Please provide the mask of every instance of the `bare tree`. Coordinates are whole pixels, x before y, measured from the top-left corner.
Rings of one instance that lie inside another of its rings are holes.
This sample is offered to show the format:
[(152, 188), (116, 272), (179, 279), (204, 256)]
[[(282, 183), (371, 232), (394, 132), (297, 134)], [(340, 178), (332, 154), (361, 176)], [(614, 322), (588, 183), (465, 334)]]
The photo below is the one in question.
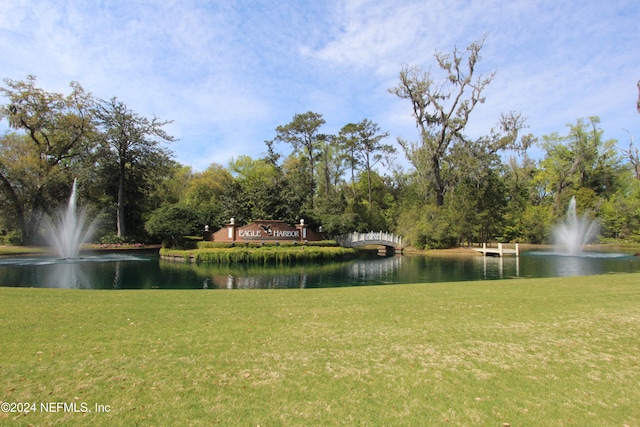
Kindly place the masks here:
[(633, 136), (630, 136), (630, 141), (628, 149), (620, 149), (623, 154), (627, 156), (633, 168), (634, 173), (636, 178), (640, 180), (640, 155), (637, 147), (634, 146)]
[[(637, 147), (634, 146), (633, 136), (627, 131), (630, 135), (630, 139), (629, 148), (625, 149), (619, 148), (619, 149), (629, 160), (633, 168), (636, 179), (640, 179), (640, 155)], [(638, 112), (640, 113), (640, 80), (637, 84), (638, 90), (638, 97), (636, 107)]]
[(480, 54), (485, 38), (470, 44), (466, 49), (466, 55), (455, 47), (452, 54), (434, 53), (439, 67), (446, 77), (436, 82), (430, 70), (425, 72), (418, 66), (404, 66), (400, 73), (400, 84), (389, 91), (401, 98), (407, 99), (412, 103), (413, 113), (420, 136), (419, 142), (411, 142), (400, 139), (398, 141), (421, 177), (431, 181), (431, 186), (436, 195), (436, 205), (443, 206), (445, 187), (441, 172), (441, 163), (451, 144), (463, 139), (462, 133), (468, 121), (470, 114), (478, 103), (485, 102), (482, 92), (493, 79), (496, 73), (482, 74), (475, 78), (476, 64), (481, 60)]
[(640, 81), (638, 81), (637, 85), (639, 93), (636, 107), (637, 107), (637, 110), (640, 114)]

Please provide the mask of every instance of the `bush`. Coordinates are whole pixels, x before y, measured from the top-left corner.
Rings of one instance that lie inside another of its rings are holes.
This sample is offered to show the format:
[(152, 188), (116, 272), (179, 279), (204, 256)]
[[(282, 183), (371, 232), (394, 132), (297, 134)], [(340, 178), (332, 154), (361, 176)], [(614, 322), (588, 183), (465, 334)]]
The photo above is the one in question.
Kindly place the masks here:
[(21, 233), (18, 231), (13, 230), (15, 231), (10, 231), (0, 235), (0, 244), (14, 246), (22, 244), (21, 239)]
[(199, 214), (194, 208), (184, 205), (172, 205), (160, 208), (154, 211), (150, 216), (145, 225), (145, 229), (149, 234), (162, 240), (164, 245), (175, 247), (180, 247), (185, 245), (185, 236), (196, 234), (200, 226), (201, 222)]
[(284, 242), (280, 242), (280, 246), (283, 247), (293, 247), (299, 245), (300, 243), (296, 241), (282, 241)]
[(320, 241), (310, 241), (306, 242), (307, 247), (308, 246), (327, 247), (337, 247), (339, 246), (336, 240), (324, 240)]
[(409, 245), (417, 249), (441, 249), (453, 247), (458, 245), (459, 241), (447, 219), (447, 211), (443, 208), (439, 208), (433, 205), (426, 205), (419, 207), (415, 207), (407, 210), (402, 213), (399, 220), (398, 232), (405, 238), (404, 242)]
[(127, 238), (125, 237), (119, 237), (114, 233), (108, 233), (110, 234), (106, 234), (100, 238), (99, 243), (103, 244), (112, 245), (118, 245), (122, 244), (127, 243)]
[(205, 241), (201, 241), (197, 243), (197, 245), (198, 249), (202, 249), (223, 248), (230, 248), (234, 246), (234, 242), (225, 242)]

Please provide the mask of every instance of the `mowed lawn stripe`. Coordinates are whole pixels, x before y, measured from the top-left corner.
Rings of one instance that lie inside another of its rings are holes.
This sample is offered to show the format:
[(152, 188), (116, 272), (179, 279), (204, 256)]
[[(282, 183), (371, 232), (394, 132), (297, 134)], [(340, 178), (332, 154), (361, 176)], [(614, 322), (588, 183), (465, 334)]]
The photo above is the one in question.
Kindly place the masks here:
[[(2, 402), (72, 402), (85, 403), (91, 411), (0, 413), (0, 418), (22, 424), (163, 425), (504, 425), (640, 425), (640, 274), (621, 274), (600, 276), (297, 290), (188, 290), (85, 291), (54, 289), (0, 288), (0, 388)], [(95, 412), (96, 405), (109, 411)]]

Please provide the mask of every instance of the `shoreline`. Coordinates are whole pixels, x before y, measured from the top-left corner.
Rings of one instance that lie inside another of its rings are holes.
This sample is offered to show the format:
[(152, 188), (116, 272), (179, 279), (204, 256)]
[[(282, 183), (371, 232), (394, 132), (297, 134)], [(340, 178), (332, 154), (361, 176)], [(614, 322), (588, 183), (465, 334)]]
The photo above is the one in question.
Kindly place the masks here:
[[(0, 257), (22, 256), (35, 255), (41, 256), (54, 255), (54, 252), (51, 248), (43, 246), (18, 246), (0, 245)], [(139, 251), (160, 250), (162, 245), (141, 245), (143, 244), (135, 245), (114, 245), (87, 244), (82, 247), (79, 253), (84, 253), (110, 251)]]
[[(403, 248), (403, 253), (407, 255), (418, 255), (442, 257), (467, 256), (483, 256), (483, 254), (473, 249), (482, 245), (476, 245), (474, 246), (462, 246), (453, 248), (441, 249), (432, 249), (420, 250), (410, 247)], [(617, 252), (631, 255), (640, 256), (640, 243), (614, 243), (602, 243), (585, 245), (583, 252)], [(521, 253), (528, 252), (537, 252), (544, 251), (553, 252), (556, 245), (546, 244), (535, 244), (519, 243), (519, 249)], [(492, 243), (487, 247), (497, 247), (497, 243)], [(508, 247), (514, 244), (504, 244)]]
[[(477, 245), (475, 246), (462, 246), (453, 248), (441, 249), (431, 249), (421, 250), (410, 247), (404, 247), (402, 253), (406, 255), (445, 256), (482, 256), (482, 254), (472, 248), (481, 246)], [(618, 252), (640, 256), (640, 243), (614, 242), (609, 243), (604, 243), (590, 244), (585, 246), (584, 252)], [(159, 244), (146, 245), (138, 244), (119, 244), (86, 244), (80, 252), (124, 251), (159, 250), (163, 247)], [(22, 256), (29, 255), (48, 255), (52, 254), (52, 249), (41, 246), (20, 246), (0, 245), (0, 257)], [(535, 244), (519, 243), (520, 252), (549, 251), (553, 251), (555, 245), (545, 244)], [(498, 245), (494, 243), (488, 247), (494, 247)]]

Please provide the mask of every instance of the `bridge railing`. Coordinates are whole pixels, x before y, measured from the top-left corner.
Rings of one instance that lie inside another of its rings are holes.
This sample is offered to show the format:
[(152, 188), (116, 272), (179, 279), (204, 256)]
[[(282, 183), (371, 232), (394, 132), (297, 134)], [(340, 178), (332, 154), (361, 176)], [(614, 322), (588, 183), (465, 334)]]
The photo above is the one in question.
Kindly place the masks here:
[(402, 247), (402, 237), (388, 232), (378, 231), (380, 232), (367, 232), (363, 233), (355, 232), (341, 235), (336, 237), (336, 241), (342, 246), (349, 247), (367, 244), (375, 244), (388, 246), (392, 246), (397, 248)]

